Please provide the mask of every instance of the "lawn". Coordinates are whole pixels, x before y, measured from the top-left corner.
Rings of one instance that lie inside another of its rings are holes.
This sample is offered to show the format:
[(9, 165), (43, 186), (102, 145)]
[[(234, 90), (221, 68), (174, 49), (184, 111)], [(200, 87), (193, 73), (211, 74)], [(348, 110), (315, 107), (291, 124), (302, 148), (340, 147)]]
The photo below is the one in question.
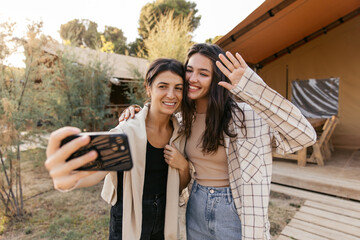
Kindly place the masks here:
[(81, 189), (66, 193), (61, 193), (53, 189), (52, 182), (44, 166), (45, 152), (43, 149), (27, 150), (22, 153), (22, 179), (23, 177), (25, 216), (20, 220), (13, 219), (5, 221), (5, 230), (0, 239), (32, 239), (108, 239), (109, 212), (110, 208), (107, 203), (100, 198), (101, 184), (85, 189)]

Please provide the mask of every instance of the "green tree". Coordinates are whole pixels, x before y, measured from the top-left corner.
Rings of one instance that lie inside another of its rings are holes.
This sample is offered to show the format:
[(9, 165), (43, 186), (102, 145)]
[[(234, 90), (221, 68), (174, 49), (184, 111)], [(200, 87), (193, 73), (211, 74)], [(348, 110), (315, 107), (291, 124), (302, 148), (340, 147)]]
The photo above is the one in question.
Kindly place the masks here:
[[(42, 22), (29, 25), (26, 40), (16, 39), (12, 37), (13, 29), (11, 24), (5, 23), (0, 25), (1, 32), (0, 37), (0, 47), (1, 51), (0, 64), (0, 204), (1, 213), (10, 216), (21, 217), (24, 213), (21, 171), (20, 165), (21, 161), (20, 150), (20, 144), (32, 138), (37, 129), (33, 127), (37, 119), (41, 118), (45, 105), (41, 97), (42, 85), (35, 82), (36, 77), (38, 70), (38, 63), (34, 57), (26, 57), (26, 70), (16, 69), (4, 65), (4, 61), (18, 46), (22, 44), (25, 50), (26, 55), (36, 56), (40, 59), (41, 52), (34, 50), (45, 44), (48, 39), (44, 37), (34, 40), (41, 33)], [(13, 45), (15, 49), (11, 47)]]
[(199, 25), (201, 16), (195, 16), (198, 11), (196, 8), (196, 3), (184, 0), (157, 0), (154, 2), (147, 4), (141, 9), (138, 32), (142, 39), (146, 39), (148, 37), (150, 30), (154, 27), (156, 22), (159, 20), (160, 16), (165, 14), (166, 12), (173, 11), (173, 17), (175, 18), (179, 16), (185, 17), (189, 17), (190, 25), (190, 32), (194, 31)]
[(58, 53), (59, 58), (53, 68), (53, 74), (43, 75), (44, 82), (48, 82), (47, 102), (49, 107), (47, 118), (51, 120), (55, 127), (59, 127), (68, 125), (77, 127), (87, 131), (101, 131), (105, 130), (105, 117), (109, 110), (105, 108), (109, 101), (110, 87), (109, 89), (110, 70), (106, 65), (95, 59), (90, 59), (86, 65), (81, 65), (76, 63), (75, 56), (71, 54), (71, 49), (62, 53)]
[(150, 62), (157, 58), (164, 57), (173, 58), (183, 62), (185, 59), (187, 51), (192, 44), (191, 40), (192, 36), (190, 35), (191, 27), (191, 20), (190, 16), (184, 18), (181, 16), (174, 18), (174, 12), (170, 11), (164, 15), (161, 15), (159, 19), (156, 23), (154, 27), (149, 33), (148, 38), (144, 40), (145, 48), (148, 53), (148, 58)]
[(102, 46), (100, 50), (103, 52), (112, 53), (114, 53), (114, 44), (110, 41), (106, 41), (105, 37), (103, 36), (105, 35), (101, 35), (101, 38)]
[[(161, 16), (173, 10), (173, 17), (176, 18), (181, 15), (184, 18), (189, 17), (190, 25), (189, 31), (192, 32), (199, 26), (200, 22), (201, 16), (196, 16), (198, 11), (196, 8), (196, 3), (184, 0), (156, 0), (155, 2), (149, 3), (142, 7), (139, 20), (139, 25), (138, 32), (141, 37), (131, 44), (130, 49), (130, 53), (134, 55), (142, 55), (148, 56), (145, 48), (144, 50), (144, 40), (148, 38), (150, 32), (154, 27), (159, 20)], [(135, 49), (136, 53), (133, 52)]]
[(218, 35), (213, 38), (206, 39), (205, 42), (210, 44), (214, 44), (220, 39), (224, 36), (221, 35)]
[(102, 35), (104, 35), (105, 38), (107, 42), (111, 42), (114, 46), (114, 50), (113, 48), (114, 53), (122, 54), (126, 54), (128, 52), (128, 48), (126, 44), (126, 38), (124, 35), (122, 30), (118, 28), (110, 26), (105, 26), (105, 29)]
[(61, 25), (60, 30), (60, 35), (65, 45), (69, 45), (77, 47), (87, 47), (93, 49), (100, 49), (101, 51), (118, 53), (119, 54), (128, 54), (128, 48), (126, 44), (126, 38), (124, 35), (122, 30), (118, 28), (110, 26), (105, 26), (104, 32), (99, 32), (97, 29), (98, 25), (94, 22), (86, 19), (77, 20), (79, 19), (75, 19)]
[(130, 71), (132, 71), (134, 78), (138, 80), (131, 82), (128, 83), (128, 88), (129, 88), (128, 92), (125, 92), (125, 93), (129, 100), (130, 104), (136, 104), (142, 106), (146, 100), (147, 96), (146, 97), (146, 92), (144, 84), (144, 76), (140, 73), (136, 67), (137, 66), (130, 66)]
[(83, 37), (83, 42), (85, 46), (94, 49), (96, 49), (100, 47), (100, 35), (98, 31), (97, 30), (98, 25), (94, 22), (89, 20), (82, 20), (82, 23), (85, 27), (85, 29)]
[[(108, 87), (109, 69), (98, 61), (94, 59), (85, 65), (79, 65), (67, 54), (56, 56), (47, 53), (42, 49), (52, 40), (48, 37), (41, 35), (42, 23), (35, 23), (28, 26), (27, 36), (16, 42), (12, 34), (12, 24), (0, 24), (0, 219), (1, 214), (12, 217), (20, 217), (24, 215), (24, 205), (22, 187), (20, 145), (29, 141), (33, 142), (39, 140), (39, 134), (61, 126), (72, 125), (88, 131), (95, 131), (104, 130), (105, 115), (108, 111), (105, 107), (109, 100), (109, 94), (110, 88)], [(24, 70), (11, 68), (4, 65), (5, 59), (14, 51), (11, 47), (13, 43), (22, 44), (24, 48), (26, 68)]]
[(60, 28), (60, 36), (65, 44), (75, 46), (77, 47), (84, 46), (84, 42), (83, 40), (84, 36), (84, 32), (86, 31), (84, 24), (79, 20), (75, 19), (65, 24), (62, 24)]
[[(147, 53), (150, 62), (161, 57), (173, 58), (183, 62), (185, 59), (187, 51), (192, 44), (192, 36), (190, 35), (191, 27), (190, 16), (184, 18), (181, 16), (174, 18), (174, 12), (170, 11), (163, 15), (161, 15), (153, 28), (149, 33), (148, 38), (143, 41), (145, 49)], [(131, 104), (137, 104), (142, 105), (146, 99), (146, 94), (143, 77), (136, 70), (135, 66), (132, 67), (134, 73), (135, 79), (140, 79), (136, 82), (129, 83), (130, 92), (126, 94), (130, 100)]]
[(79, 19), (75, 19), (61, 25), (60, 30), (60, 36), (63, 40), (65, 44), (77, 47), (88, 47), (94, 49), (101, 47), (100, 34), (97, 30), (97, 23), (86, 19), (77, 20)]
[(141, 38), (136, 38), (136, 40), (128, 44), (128, 47), (129, 55), (139, 57), (146, 57), (146, 53), (147, 54), (145, 49), (144, 42)]

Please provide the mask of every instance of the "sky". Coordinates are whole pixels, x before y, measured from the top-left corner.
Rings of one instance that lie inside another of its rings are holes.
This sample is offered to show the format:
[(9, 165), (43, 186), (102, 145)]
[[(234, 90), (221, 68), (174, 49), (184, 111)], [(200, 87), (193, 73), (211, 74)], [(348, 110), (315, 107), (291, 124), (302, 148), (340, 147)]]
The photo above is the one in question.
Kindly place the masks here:
[[(44, 24), (43, 29), (44, 34), (49, 35), (60, 42), (61, 40), (59, 33), (60, 25), (77, 18), (78, 19), (88, 19), (98, 24), (98, 31), (102, 31), (105, 25), (119, 28), (123, 31), (128, 43), (134, 41), (138, 36), (137, 27), (141, 9), (144, 5), (155, 0), (49, 0), (0, 0), (0, 23), (7, 21), (16, 22), (15, 36), (21, 37), (25, 35), (27, 25), (32, 21), (38, 21), (42, 20)], [(265, 1), (263, 0), (189, 0), (196, 3), (198, 11), (197, 16), (201, 15), (200, 26), (193, 33), (193, 41), (199, 43), (219, 35), (225, 35), (244, 19), (253, 11)], [(11, 57), (8, 61), (10, 65), (20, 67), (24, 66), (20, 52)]]

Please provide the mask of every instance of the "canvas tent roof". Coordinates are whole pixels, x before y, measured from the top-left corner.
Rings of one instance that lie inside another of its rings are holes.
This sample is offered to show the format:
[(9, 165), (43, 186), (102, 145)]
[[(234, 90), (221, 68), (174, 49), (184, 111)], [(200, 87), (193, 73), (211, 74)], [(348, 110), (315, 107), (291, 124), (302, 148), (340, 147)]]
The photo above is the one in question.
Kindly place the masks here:
[(222, 48), (231, 52), (239, 52), (249, 64), (267, 63), (282, 54), (285, 54), (295, 48), (317, 36), (316, 32), (323, 34), (335, 26), (360, 13), (360, 0), (267, 0), (254, 11), (244, 20), (228, 33), (216, 42)]
[(107, 64), (112, 70), (112, 77), (130, 80), (137, 79), (133, 72), (134, 66), (144, 77), (148, 66), (148, 60), (141, 58), (117, 54), (109, 53), (102, 52), (87, 48), (74, 47), (66, 46), (58, 44), (51, 44), (53, 45), (44, 46), (43, 50), (51, 54), (56, 55), (58, 54), (58, 51), (67, 51), (75, 56), (76, 60), (79, 64), (86, 64), (95, 59)]

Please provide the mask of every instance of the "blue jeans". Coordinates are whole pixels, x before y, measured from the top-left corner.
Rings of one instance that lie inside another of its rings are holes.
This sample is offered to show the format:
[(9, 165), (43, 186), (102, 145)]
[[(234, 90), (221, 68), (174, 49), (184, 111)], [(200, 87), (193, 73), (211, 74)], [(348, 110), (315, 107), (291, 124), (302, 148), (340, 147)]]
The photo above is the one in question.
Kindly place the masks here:
[(200, 185), (195, 181), (193, 185), (189, 200), (187, 205), (186, 218), (187, 240), (241, 240), (241, 223), (235, 207), (231, 191), (229, 187), (208, 187)]

